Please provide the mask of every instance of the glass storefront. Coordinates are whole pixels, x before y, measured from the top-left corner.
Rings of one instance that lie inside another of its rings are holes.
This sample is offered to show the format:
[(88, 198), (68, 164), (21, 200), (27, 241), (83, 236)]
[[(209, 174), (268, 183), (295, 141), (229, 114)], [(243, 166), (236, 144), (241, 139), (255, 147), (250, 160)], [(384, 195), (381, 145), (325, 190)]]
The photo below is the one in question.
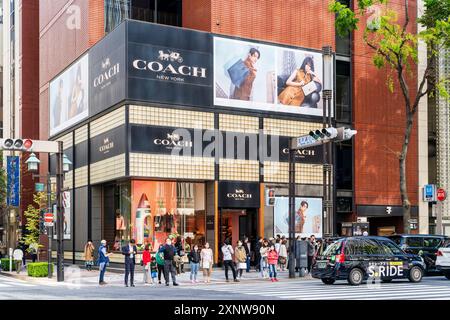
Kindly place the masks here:
[(118, 183), (104, 186), (103, 238), (113, 244), (112, 249), (117, 252), (133, 238), (140, 247), (149, 243), (155, 251), (170, 235), (174, 238), (181, 236), (183, 244), (196, 244), (203, 245), (206, 241), (205, 185), (201, 183), (134, 180), (130, 182)]
[(152, 244), (153, 251), (164, 243), (168, 236), (175, 238), (179, 236), (183, 239), (183, 244), (197, 244), (201, 245), (205, 244), (206, 224), (205, 197), (205, 185), (201, 183), (161, 181), (152, 181), (132, 180), (131, 185), (132, 196), (131, 199), (131, 222), (129, 228), (131, 237), (135, 239), (138, 245)]

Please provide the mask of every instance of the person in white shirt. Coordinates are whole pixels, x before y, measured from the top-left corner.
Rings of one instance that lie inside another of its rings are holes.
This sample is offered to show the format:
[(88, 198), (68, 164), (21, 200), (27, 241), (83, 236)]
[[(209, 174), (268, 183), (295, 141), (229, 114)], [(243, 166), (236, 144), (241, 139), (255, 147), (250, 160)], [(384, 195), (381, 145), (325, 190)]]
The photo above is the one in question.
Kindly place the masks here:
[(13, 255), (13, 259), (15, 263), (16, 270), (19, 275), (20, 272), (22, 267), (22, 263), (23, 257), (24, 255), (22, 250), (18, 247), (14, 250)]
[(231, 245), (230, 246), (230, 242), (227, 238), (224, 243), (221, 249), (223, 254), (223, 261), (225, 268), (225, 277), (227, 282), (229, 282), (228, 275), (228, 269), (231, 268), (233, 275), (234, 282), (240, 282), (237, 278), (237, 273), (233, 263), (232, 255), (234, 254), (234, 251)]

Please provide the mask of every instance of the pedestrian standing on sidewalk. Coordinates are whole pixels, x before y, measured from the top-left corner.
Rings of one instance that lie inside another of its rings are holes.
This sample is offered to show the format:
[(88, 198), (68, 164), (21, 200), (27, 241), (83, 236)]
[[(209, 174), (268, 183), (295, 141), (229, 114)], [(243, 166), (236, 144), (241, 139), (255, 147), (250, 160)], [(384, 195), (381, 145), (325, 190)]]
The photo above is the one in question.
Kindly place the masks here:
[(261, 270), (261, 257), (260, 250), (263, 244), (263, 240), (260, 236), (258, 239), (258, 240), (255, 245), (255, 252), (255, 270), (258, 272), (262, 271)]
[(248, 268), (247, 267), (247, 256), (245, 248), (241, 240), (238, 240), (237, 245), (235, 249), (235, 261), (236, 259), (238, 278), (241, 279), (242, 277), (243, 271)]
[(276, 270), (279, 256), (276, 250), (274, 245), (270, 245), (270, 247), (267, 253), (268, 262), (269, 268), (269, 272), (271, 282), (278, 281), (277, 276), (277, 270)]
[(251, 256), (252, 256), (251, 244), (247, 236), (244, 240), (244, 247), (246, 254), (246, 273), (249, 273), (250, 271)]
[(167, 240), (166, 238), (166, 243), (160, 250), (160, 252), (163, 252), (164, 256), (164, 274), (165, 276), (166, 286), (169, 286), (169, 273), (171, 275), (174, 287), (179, 285), (176, 281), (176, 272), (174, 264), (174, 258), (176, 250), (174, 246), (172, 245), (172, 241), (169, 237)]
[(125, 257), (125, 287), (128, 287), (128, 279), (130, 276), (130, 283), (131, 287), (135, 287), (134, 282), (135, 261), (135, 257), (138, 252), (137, 253), (137, 248), (135, 244), (135, 240), (131, 238), (129, 245), (123, 247), (122, 249), (122, 253)]
[(17, 247), (14, 251), (13, 253), (13, 257), (15, 264), (17, 274), (19, 274), (22, 268), (22, 266), (24, 254), (21, 248)]
[(145, 248), (142, 255), (142, 263), (144, 268), (143, 273), (143, 280), (144, 284), (150, 283), (154, 284), (153, 283), (151, 275), (151, 259), (152, 259), (150, 251), (150, 246), (148, 243), (145, 247)]
[(281, 271), (285, 271), (287, 262), (288, 255), (287, 248), (287, 242), (284, 238), (281, 243), (279, 253), (279, 259), (280, 269)]
[(184, 268), (183, 257), (185, 254), (185, 252), (183, 248), (182, 240), (181, 236), (178, 236), (176, 240), (175, 247), (176, 251), (174, 259), (176, 263), (177, 275), (184, 273)]
[(150, 266), (151, 280), (151, 281), (153, 285), (156, 284), (157, 274), (158, 274), (157, 269), (157, 265), (156, 258), (153, 256), (151, 256)]
[(204, 247), (201, 251), (200, 256), (201, 254), (201, 265), (203, 270), (204, 280), (205, 283), (210, 283), (210, 279), (212, 270), (213, 260), (213, 253), (208, 242), (206, 242)]
[(225, 277), (227, 282), (229, 282), (228, 273), (228, 269), (231, 268), (233, 275), (234, 282), (240, 282), (237, 278), (235, 266), (234, 266), (232, 257), (234, 253), (234, 251), (231, 245), (230, 246), (230, 242), (227, 238), (223, 244), (222, 248), (221, 248), (223, 256), (223, 261), (225, 269)]
[(199, 266), (201, 258), (201, 253), (199, 249), (197, 244), (195, 244), (192, 250), (188, 255), (189, 262), (191, 271), (190, 275), (190, 279), (192, 283), (194, 283), (198, 282), (197, 280), (197, 276), (199, 268)]
[(100, 285), (104, 285), (108, 284), (104, 281), (104, 277), (106, 270), (106, 268), (109, 264), (109, 256), (113, 253), (107, 253), (107, 251), (106, 247), (107, 243), (106, 240), (102, 240), (100, 246), (98, 250), (98, 259), (100, 275), (99, 278), (99, 283)]
[(157, 266), (158, 278), (158, 284), (161, 284), (161, 273), (164, 277), (165, 282), (167, 282), (165, 277), (164, 268), (165, 263), (164, 260), (164, 253), (160, 251), (163, 246), (161, 244), (158, 250), (155, 254), (155, 258)]
[(316, 248), (315, 237), (316, 236), (312, 235), (309, 240), (308, 243), (308, 258), (307, 256), (308, 261), (308, 265), (307, 270), (308, 268), (308, 273), (310, 273), (313, 262), (314, 257), (316, 252)]
[(29, 245), (29, 251), (31, 255), (32, 259), (32, 263), (35, 263), (37, 259), (39, 247), (39, 244), (35, 242), (34, 242)]
[(267, 240), (265, 238), (260, 249), (260, 254), (261, 258), (260, 259), (260, 263), (261, 277), (264, 278), (268, 278), (267, 273), (268, 266), (267, 253), (269, 249), (269, 245)]
[(91, 240), (90, 241), (89, 239), (84, 248), (84, 252), (85, 266), (87, 271), (92, 271), (92, 267), (94, 263), (94, 252), (95, 248)]

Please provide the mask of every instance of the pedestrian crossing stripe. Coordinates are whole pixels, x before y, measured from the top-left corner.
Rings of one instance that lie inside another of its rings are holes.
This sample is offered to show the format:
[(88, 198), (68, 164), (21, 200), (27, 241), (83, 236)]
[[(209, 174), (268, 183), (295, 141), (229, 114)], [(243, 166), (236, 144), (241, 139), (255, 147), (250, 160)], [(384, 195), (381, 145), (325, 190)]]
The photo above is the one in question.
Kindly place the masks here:
[(237, 286), (229, 285), (225, 285), (205, 287), (195, 287), (195, 289), (202, 290), (223, 291), (263, 297), (269, 297), (283, 299), (314, 300), (325, 300), (327, 299), (340, 300), (348, 299), (353, 300), (374, 300), (378, 299), (382, 300), (393, 299), (414, 299), (431, 298), (450, 299), (450, 288), (446, 286), (433, 286), (429, 284), (398, 283), (386, 284), (381, 284), (378, 286), (372, 287), (363, 284), (359, 286), (325, 285), (316, 282), (310, 283), (286, 284), (279, 283), (275, 284), (248, 284)]

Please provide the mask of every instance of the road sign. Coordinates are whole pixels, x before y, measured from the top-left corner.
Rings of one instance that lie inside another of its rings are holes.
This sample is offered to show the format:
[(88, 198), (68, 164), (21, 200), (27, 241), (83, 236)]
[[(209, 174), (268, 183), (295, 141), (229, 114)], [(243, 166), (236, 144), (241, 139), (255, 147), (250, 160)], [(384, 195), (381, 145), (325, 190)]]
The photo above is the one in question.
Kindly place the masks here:
[(436, 201), (436, 186), (433, 184), (428, 184), (424, 186), (423, 193), (423, 201), (428, 202), (432, 202)]
[(436, 194), (438, 202), (439, 201), (444, 201), (446, 198), (446, 193), (444, 189), (440, 188), (438, 188)]
[(35, 183), (35, 192), (44, 192), (45, 188), (45, 187), (44, 183)]
[(53, 221), (53, 213), (45, 213), (44, 217), (44, 221), (47, 223), (52, 223)]

